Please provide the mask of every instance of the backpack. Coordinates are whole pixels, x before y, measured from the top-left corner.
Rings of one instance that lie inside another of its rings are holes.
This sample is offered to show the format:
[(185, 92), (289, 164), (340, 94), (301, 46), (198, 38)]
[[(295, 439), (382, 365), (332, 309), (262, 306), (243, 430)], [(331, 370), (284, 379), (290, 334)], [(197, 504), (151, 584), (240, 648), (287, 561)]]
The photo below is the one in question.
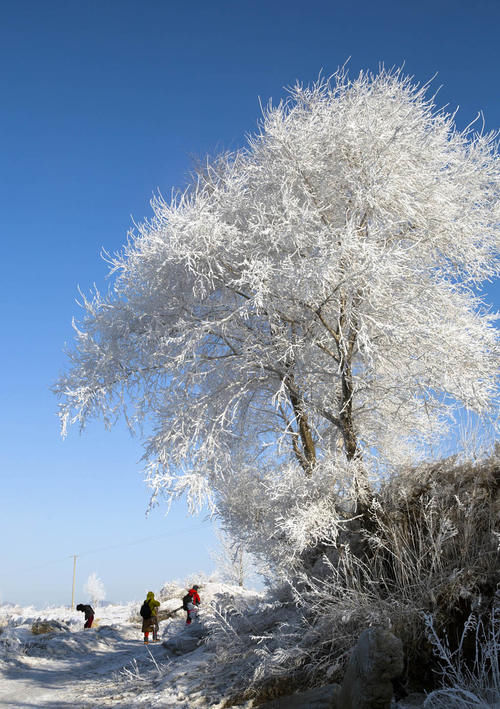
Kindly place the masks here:
[(184, 610), (188, 610), (188, 603), (192, 602), (192, 598), (190, 593), (188, 593), (183, 597), (182, 602), (182, 607)]
[(142, 618), (147, 619), (151, 617), (152, 616), (152, 612), (150, 607), (147, 601), (144, 601), (139, 611)]

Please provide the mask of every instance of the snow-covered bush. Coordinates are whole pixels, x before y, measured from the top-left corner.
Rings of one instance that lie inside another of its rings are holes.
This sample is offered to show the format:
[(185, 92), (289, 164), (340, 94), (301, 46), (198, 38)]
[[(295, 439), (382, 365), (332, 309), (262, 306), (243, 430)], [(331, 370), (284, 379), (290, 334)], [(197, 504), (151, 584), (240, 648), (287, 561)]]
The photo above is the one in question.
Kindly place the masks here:
[(203, 588), (204, 585), (213, 583), (217, 581), (217, 573), (207, 573), (203, 571), (195, 571), (183, 580), (177, 579), (165, 582), (162, 586), (157, 596), (161, 602), (165, 602), (171, 599), (181, 599), (190, 588), (195, 584)]
[[(447, 631), (451, 643), (457, 644), (469, 612), (484, 613), (492, 602), (500, 577), (500, 556), (495, 532), (499, 531), (498, 506), (500, 499), (500, 461), (497, 456), (474, 464), (457, 464), (449, 460), (413, 469), (402, 470), (382, 487), (371, 503), (369, 522), (366, 527), (342, 533), (335, 548), (325, 551), (322, 568), (316, 565), (316, 577), (304, 573), (302, 586), (296, 585), (296, 599), (304, 608), (304, 616), (314, 620), (310, 626), (324, 650), (330, 641), (333, 667), (345, 647), (339, 639), (346, 638), (351, 627), (351, 646), (355, 634), (365, 626), (379, 624), (391, 628), (404, 642), (410, 677), (433, 685), (433, 663), (428, 661), (422, 610), (432, 612), (438, 632)], [(327, 655), (321, 662), (331, 662)]]
[(152, 682), (156, 679), (162, 678), (165, 674), (168, 667), (168, 663), (159, 663), (148, 648), (146, 648), (148, 655), (146, 662), (143, 660), (139, 662), (137, 658), (133, 658), (130, 663), (122, 668), (118, 674), (124, 679), (127, 685), (135, 686), (139, 689), (143, 689), (145, 685), (150, 686)]
[[(276, 581), (285, 585), (273, 589), (249, 609), (228, 599), (221, 602), (207, 619), (211, 634), (208, 642), (215, 644), (220, 658), (245, 658), (246, 669), (239, 690), (250, 695), (278, 677), (294, 677), (303, 683), (341, 679), (345, 662), (363, 629), (375, 625), (389, 628), (403, 640), (408, 666), (407, 677), (414, 686), (430, 688), (436, 683), (436, 663), (429, 650), (422, 610), (432, 612), (439, 633), (448, 633), (453, 651), (460, 641), (463, 625), (472, 610), (480, 617), (490, 607), (500, 575), (500, 558), (496, 534), (500, 531), (497, 512), (500, 496), (499, 458), (494, 457), (469, 465), (448, 460), (410, 470), (403, 469), (380, 489), (370, 506), (369, 528), (359, 526), (357, 517), (343, 516), (337, 489), (330, 493), (336, 504), (328, 504), (328, 490), (318, 487), (317, 498), (302, 496), (302, 487), (297, 487), (297, 516), (302, 521), (302, 509), (312, 509), (324, 500), (324, 508), (330, 511), (329, 528), (325, 514), (321, 547), (323, 552), (312, 568), (299, 531), (289, 528), (289, 534), (273, 541), (274, 556), (282, 565)], [(353, 504), (347, 490), (342, 496), (346, 512)], [(292, 519), (291, 506), (285, 520)]]
[(186, 592), (184, 584), (179, 580), (172, 580), (164, 583), (161, 588), (157, 596), (160, 602), (165, 602), (174, 599), (181, 599)]
[[(266, 671), (269, 665), (268, 658), (275, 652), (279, 653), (286, 642), (287, 629), (302, 621), (288, 589), (281, 589), (281, 597), (277, 589), (267, 594), (247, 592), (243, 594), (240, 586), (231, 587), (227, 586), (214, 595), (209, 606), (203, 609), (202, 621), (209, 633), (205, 641), (209, 648), (214, 651), (218, 666), (209, 668), (214, 672), (227, 672), (227, 668), (238, 668), (237, 676), (232, 683), (235, 694), (242, 693), (248, 696), (260, 691), (270, 676), (278, 676), (272, 670)], [(290, 675), (291, 668), (289, 664), (284, 675)]]
[(458, 688), (449, 688), (445, 689), (433, 691), (425, 700), (423, 705), (424, 709), (497, 709), (500, 705), (497, 701), (493, 703), (483, 701), (472, 692)]
[[(426, 699), (424, 705), (425, 709), (487, 709), (493, 706), (500, 706), (500, 667), (499, 663), (500, 645), (500, 598), (498, 598), (498, 608), (494, 607), (488, 615), (481, 618), (471, 614), (465, 624), (458, 646), (453, 651), (446, 636), (440, 637), (435, 629), (432, 615), (425, 616), (426, 624), (434, 650), (440, 662), (443, 688), (432, 692)], [(472, 639), (473, 653), (466, 653), (464, 645)]]

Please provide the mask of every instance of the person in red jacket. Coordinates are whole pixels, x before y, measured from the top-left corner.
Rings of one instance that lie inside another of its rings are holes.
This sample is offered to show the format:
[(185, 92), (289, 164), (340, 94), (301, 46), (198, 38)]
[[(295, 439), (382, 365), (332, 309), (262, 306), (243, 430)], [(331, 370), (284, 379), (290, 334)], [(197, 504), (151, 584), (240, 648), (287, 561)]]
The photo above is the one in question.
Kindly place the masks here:
[(186, 624), (191, 624), (193, 618), (196, 618), (198, 611), (197, 609), (201, 602), (200, 597), (198, 593), (199, 586), (195, 584), (191, 588), (186, 595), (183, 600), (183, 606), (187, 613), (187, 617)]

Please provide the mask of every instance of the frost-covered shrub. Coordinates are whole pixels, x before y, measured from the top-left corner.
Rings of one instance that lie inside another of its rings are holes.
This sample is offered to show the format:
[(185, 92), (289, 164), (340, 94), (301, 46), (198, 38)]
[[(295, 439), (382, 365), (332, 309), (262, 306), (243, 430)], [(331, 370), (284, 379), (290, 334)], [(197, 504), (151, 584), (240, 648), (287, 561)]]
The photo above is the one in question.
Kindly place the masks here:
[[(442, 639), (435, 630), (432, 616), (427, 615), (425, 619), (429, 637), (439, 661), (443, 688), (432, 692), (426, 699), (424, 705), (425, 709), (484, 709), (500, 705), (500, 668), (499, 663), (500, 641), (500, 602), (498, 608), (493, 608), (490, 614), (483, 619), (471, 614), (466, 623), (458, 647), (453, 651), (445, 635)], [(466, 653), (464, 647), (469, 639), (472, 640), (473, 654)]]
[[(234, 692), (246, 690), (250, 694), (270, 677), (277, 677), (279, 673), (273, 670), (273, 656), (276, 652), (280, 656), (285, 653), (284, 646), (287, 634), (296, 634), (301, 620), (289, 591), (282, 589), (282, 601), (277, 592), (269, 593), (264, 597), (260, 594), (241, 596), (235, 586), (233, 594), (230, 589), (218, 594), (207, 609), (203, 611), (203, 622), (209, 632), (206, 643), (215, 652), (218, 667), (229, 665), (238, 668), (238, 676), (234, 683)], [(289, 674), (292, 658), (290, 657), (285, 674)], [(283, 596), (287, 597), (289, 601), (284, 601)]]
[[(402, 470), (380, 488), (368, 509), (366, 526), (362, 528), (353, 512), (354, 496), (348, 489), (348, 475), (344, 472), (345, 490), (339, 498), (339, 485), (329, 493), (324, 474), (307, 489), (298, 476), (295, 501), (290, 474), (284, 477), (280, 496), (274, 491), (261, 497), (261, 512), (271, 499), (274, 503), (269, 514), (277, 528), (272, 536), (267, 526), (263, 533), (269, 533), (272, 562), (280, 571), (267, 597), (249, 607), (226, 600), (217, 605), (207, 620), (211, 633), (209, 641), (217, 648), (217, 656), (232, 662), (245, 657), (246, 670), (240, 686), (253, 693), (276, 677), (296, 676), (309, 683), (341, 680), (346, 659), (364, 627), (376, 625), (389, 628), (403, 640), (411, 683), (431, 688), (436, 681), (436, 663), (427, 639), (421, 610), (432, 611), (439, 632), (448, 631), (452, 652), (457, 646), (467, 617), (473, 609), (478, 617), (489, 611), (500, 576), (498, 546), (499, 460), (495, 457), (473, 464), (456, 464), (452, 459), (415, 469)], [(316, 544), (306, 545), (300, 531), (300, 524), (313, 525), (304, 510), (317, 510), (322, 538), (310, 533)], [(242, 531), (257, 546), (258, 542), (249, 525)], [(321, 553), (311, 567), (311, 554), (319, 549)], [(330, 493), (336, 504), (327, 500)]]
[(498, 702), (492, 704), (483, 701), (473, 693), (459, 688), (447, 688), (449, 689), (437, 690), (431, 693), (425, 700), (423, 705), (424, 709), (496, 709), (500, 706)]
[(42, 631), (45, 636), (41, 641), (45, 643), (48, 636), (53, 637), (53, 631), (65, 631), (69, 629), (66, 623), (61, 623), (57, 621), (51, 621), (54, 625), (53, 629), (48, 630), (48, 621), (41, 621), (41, 619), (28, 616), (19, 615), (16, 613), (8, 613), (2, 617), (2, 632), (0, 636), (0, 658), (11, 661), (15, 661), (18, 657), (29, 653), (31, 646), (37, 642), (37, 626), (43, 622), (46, 628)]
[[(442, 461), (416, 469), (403, 469), (387, 483), (372, 500), (367, 524), (360, 533), (342, 534), (336, 548), (324, 554), (324, 569), (319, 569), (316, 578), (303, 578), (304, 591), (297, 591), (297, 599), (326, 625), (334, 629), (333, 638), (345, 636), (341, 629), (345, 621), (357, 630), (364, 625), (382, 624), (390, 627), (404, 642), (410, 677), (433, 683), (432, 667), (421, 610), (432, 611), (438, 631), (447, 631), (452, 649), (458, 646), (464, 625), (471, 611), (481, 614), (489, 611), (500, 576), (500, 558), (496, 534), (499, 530), (498, 507), (500, 499), (499, 459), (494, 457), (475, 464), (455, 464), (453, 460)], [(321, 623), (314, 623), (321, 639), (324, 635)], [(333, 641), (335, 658), (339, 655), (338, 639)]]
[(124, 682), (129, 686), (133, 686), (140, 690), (144, 689), (145, 685), (150, 686), (154, 680), (163, 677), (167, 668), (167, 664), (158, 662), (153, 655), (150, 650), (146, 647), (147, 652), (149, 656), (144, 660), (138, 661), (137, 658), (133, 658), (129, 665), (124, 666), (116, 675), (117, 680)]
[(158, 598), (160, 602), (164, 602), (168, 601), (172, 599), (178, 599), (182, 597), (186, 591), (184, 590), (184, 586), (181, 581), (177, 580), (172, 580), (164, 583), (160, 590), (158, 594)]
[(70, 630), (70, 626), (67, 623), (59, 621), (53, 619), (49, 621), (49, 620), (38, 618), (32, 623), (31, 632), (35, 635), (40, 635), (48, 633), (61, 632), (67, 632)]
[[(438, 631), (446, 630), (452, 647), (458, 646), (465, 622), (472, 611), (481, 614), (488, 611), (500, 578), (500, 556), (496, 534), (499, 530), (498, 508), (500, 500), (500, 459), (494, 456), (478, 463), (455, 464), (453, 460), (443, 461), (414, 470), (403, 471), (383, 489), (380, 498), (373, 504), (373, 519), (374, 529), (369, 538), (374, 573), (378, 576), (383, 595), (397, 600), (401, 608), (410, 609), (432, 611)], [(404, 633), (409, 624), (406, 612), (394, 623)], [(422, 638), (422, 625), (416, 621), (417, 635)]]
[(165, 582), (158, 593), (158, 597), (161, 602), (165, 602), (171, 599), (182, 599), (186, 592), (195, 584), (201, 587), (207, 584), (211, 584), (217, 581), (216, 577), (216, 573), (207, 573), (203, 571), (195, 571), (183, 580), (177, 579)]

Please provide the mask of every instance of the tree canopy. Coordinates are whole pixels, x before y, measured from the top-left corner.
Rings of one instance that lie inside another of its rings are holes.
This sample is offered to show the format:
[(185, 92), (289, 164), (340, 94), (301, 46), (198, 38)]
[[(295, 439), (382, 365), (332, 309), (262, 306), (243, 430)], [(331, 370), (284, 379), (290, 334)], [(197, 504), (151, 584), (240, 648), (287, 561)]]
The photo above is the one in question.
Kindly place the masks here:
[(499, 171), (496, 135), (455, 128), (454, 116), (438, 109), (427, 91), (399, 72), (363, 73), (352, 82), (342, 70), (332, 79), (292, 89), (288, 100), (266, 108), (258, 131), (243, 150), (219, 156), (197, 171), (187, 189), (168, 202), (159, 196), (152, 201), (154, 217), (133, 230), (122, 252), (110, 258), (113, 283), (109, 293), (83, 297), (84, 317), (77, 330), (69, 369), (57, 382), (63, 427), (101, 415), (110, 426), (122, 412), (133, 427), (147, 417), (155, 427), (146, 444), (148, 477), (155, 491), (174, 496), (187, 491), (192, 505), (230, 493), (231, 480), (240, 491), (264, 470), (281, 484), (285, 469), (313, 483), (317, 467), (327, 461), (382, 461), (392, 464), (417, 457), (427, 444), (445, 435), (456, 411), (464, 407), (482, 416), (498, 410), (498, 335), (495, 318), (479, 295), (481, 283), (499, 276)]

